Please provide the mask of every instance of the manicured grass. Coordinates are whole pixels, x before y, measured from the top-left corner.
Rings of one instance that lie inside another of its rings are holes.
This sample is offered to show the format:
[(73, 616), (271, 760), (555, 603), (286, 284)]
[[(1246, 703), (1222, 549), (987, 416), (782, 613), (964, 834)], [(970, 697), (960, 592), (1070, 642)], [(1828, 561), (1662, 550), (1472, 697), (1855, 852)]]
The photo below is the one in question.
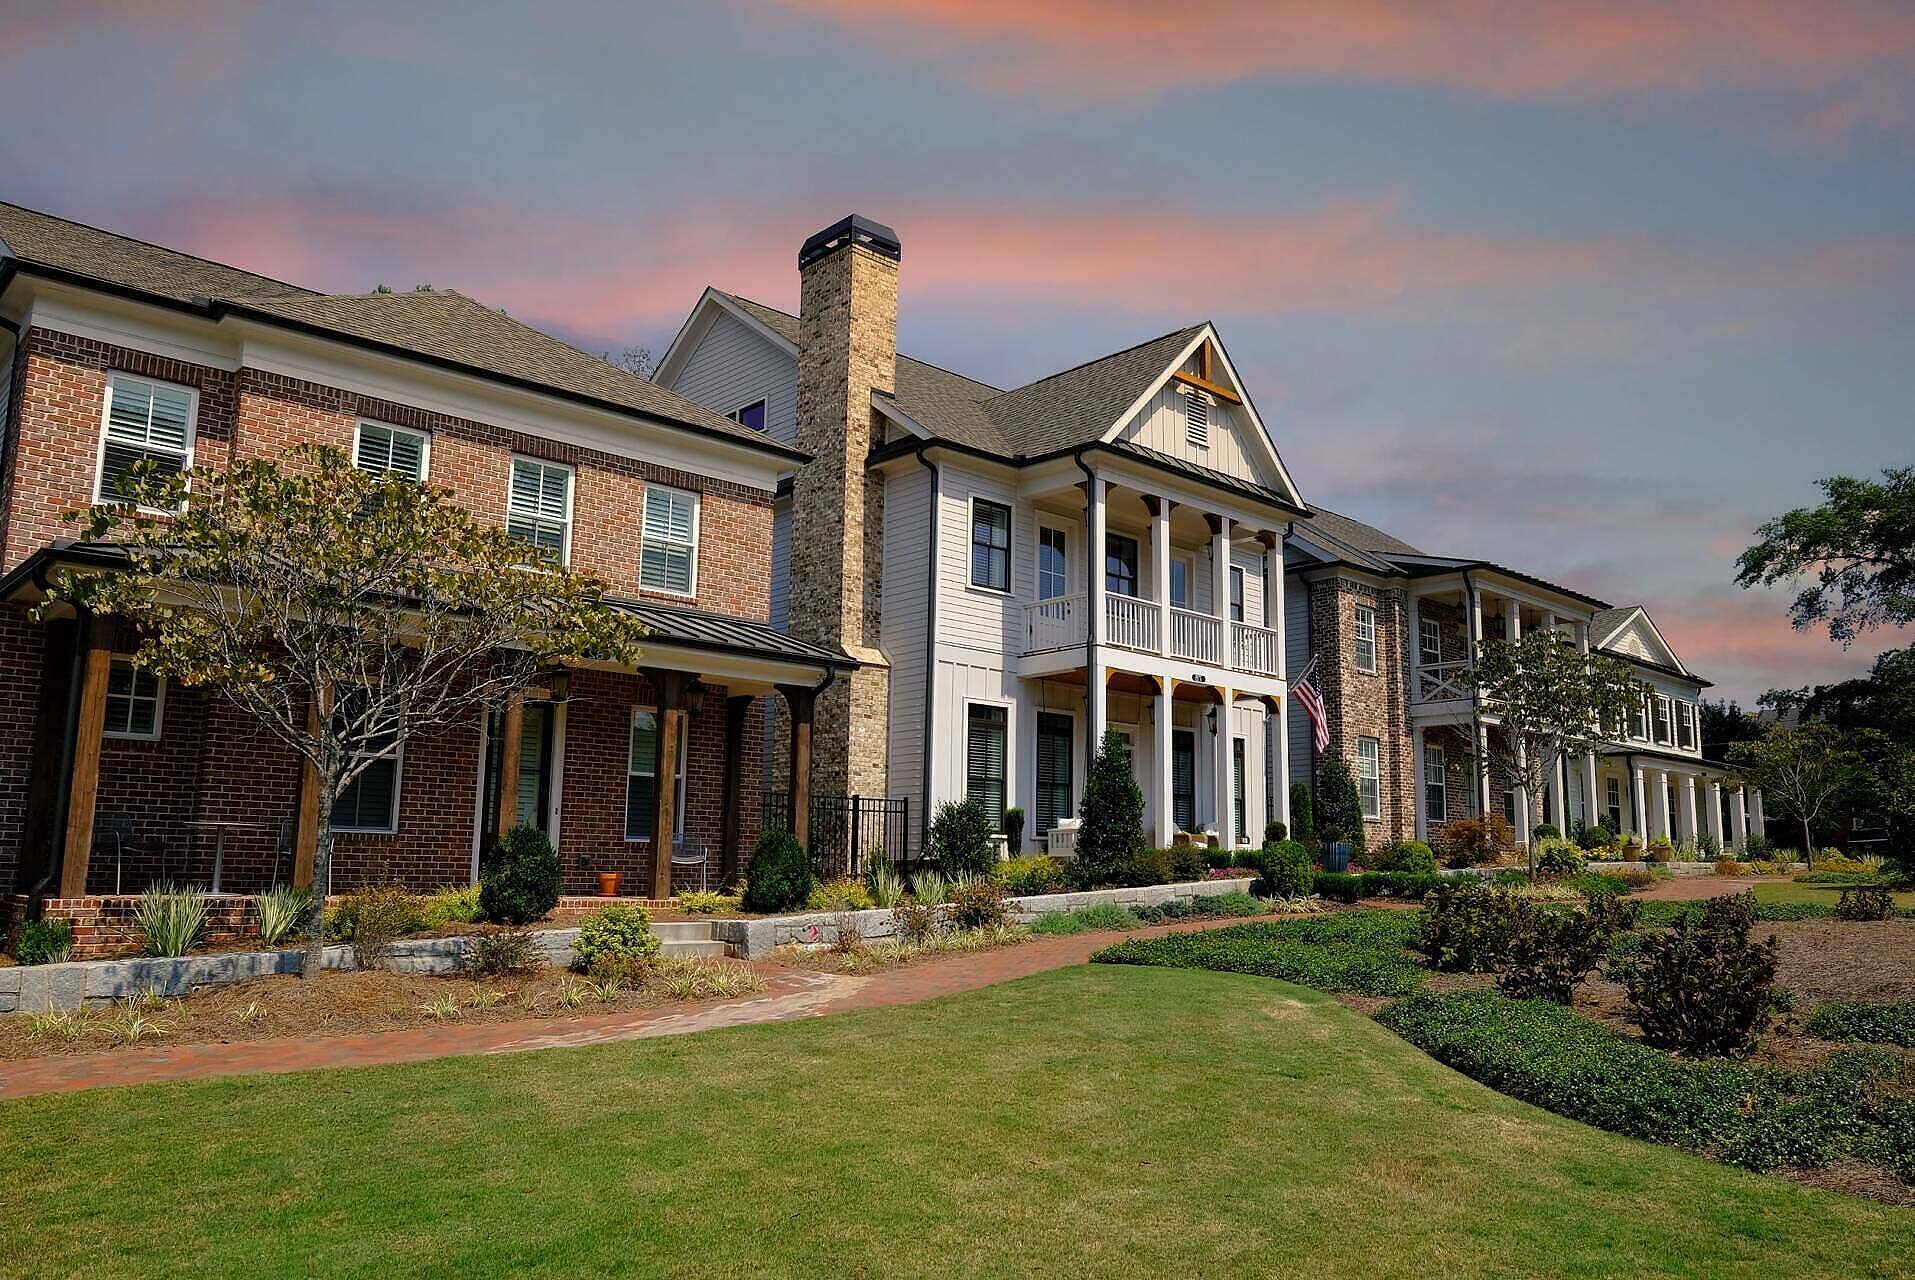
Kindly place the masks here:
[[(1832, 911), (1840, 898), (1842, 886), (1799, 884), (1792, 882), (1763, 882), (1753, 886), (1759, 903), (1806, 903), (1826, 906)], [(1915, 892), (1899, 892), (1890, 896), (1898, 908), (1915, 908)]]
[(622, 1045), (299, 1076), (179, 1084), (0, 1104), (0, 1184), (7, 1188), (0, 1275), (590, 1275), (1017, 1276), (1602, 1277), (1622, 1275), (1845, 1277), (1902, 1275), (1915, 1246), (1915, 1214), (1756, 1176), (1563, 1121), (1469, 1082), (1327, 997), (1260, 977), (1109, 965), (1072, 968), (923, 1005)]

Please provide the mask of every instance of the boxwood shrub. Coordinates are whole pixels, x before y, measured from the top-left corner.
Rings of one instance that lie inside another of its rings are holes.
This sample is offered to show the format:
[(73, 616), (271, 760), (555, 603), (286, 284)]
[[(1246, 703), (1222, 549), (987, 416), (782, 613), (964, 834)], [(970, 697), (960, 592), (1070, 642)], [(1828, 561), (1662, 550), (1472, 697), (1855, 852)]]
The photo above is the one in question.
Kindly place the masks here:
[(1402, 898), (1421, 899), (1438, 886), (1447, 882), (1446, 878), (1438, 875), (1401, 872), (1331, 873), (1324, 872), (1314, 876), (1314, 892), (1320, 896), (1343, 902), (1355, 902), (1361, 899), (1386, 896)]
[(1378, 1020), (1435, 1058), (1506, 1094), (1613, 1132), (1697, 1151), (1750, 1169), (1822, 1165), (1841, 1153), (1892, 1167), (1910, 1157), (1908, 1119), (1894, 1104), (1875, 1101), (1876, 1086), (1900, 1069), (1889, 1050), (1847, 1051), (1814, 1069), (1798, 1072), (1735, 1061), (1685, 1061), (1636, 1041), (1557, 1004), (1509, 999), (1492, 991), (1441, 996), (1424, 995), (1396, 1002)]

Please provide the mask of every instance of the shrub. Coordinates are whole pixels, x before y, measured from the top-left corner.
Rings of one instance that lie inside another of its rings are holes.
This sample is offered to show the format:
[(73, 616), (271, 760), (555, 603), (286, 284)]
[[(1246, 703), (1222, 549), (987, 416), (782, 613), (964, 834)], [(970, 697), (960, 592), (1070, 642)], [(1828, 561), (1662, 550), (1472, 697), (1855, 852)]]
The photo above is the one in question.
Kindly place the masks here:
[(1261, 896), (1287, 899), (1308, 895), (1313, 891), (1315, 876), (1312, 860), (1302, 844), (1295, 841), (1283, 841), (1266, 847), (1255, 855), (1259, 878), (1254, 888)]
[(1007, 922), (1009, 913), (1008, 897), (1000, 884), (990, 878), (977, 877), (961, 881), (952, 886), (949, 896), (949, 914), (954, 927), (968, 930), (1000, 927)]
[(1584, 869), (1585, 860), (1579, 848), (1571, 842), (1558, 837), (1542, 837), (1534, 849), (1535, 865), (1539, 875), (1563, 877), (1577, 875)]
[(1749, 866), (1732, 858), (1717, 858), (1714, 863), (1714, 874), (1718, 876), (1729, 877), (1743, 876), (1749, 873)]
[(939, 911), (937, 905), (921, 901), (907, 895), (892, 908), (892, 923), (895, 936), (903, 942), (913, 945), (921, 944), (937, 932)]
[(1093, 962), (1217, 970), (1277, 978), (1328, 991), (1345, 991), (1374, 996), (1402, 996), (1417, 989), (1423, 974), (1401, 947), (1411, 923), (1404, 912), (1361, 911), (1283, 922), (1261, 922), (1149, 939), (1128, 939), (1094, 954)]
[(1797, 1073), (1764, 1066), (1679, 1060), (1563, 1007), (1539, 1001), (1516, 1001), (1489, 991), (1400, 1000), (1378, 1015), (1380, 1022), (1438, 1060), (1506, 1094), (1609, 1131), (1698, 1151), (1752, 1169), (1819, 1165), (1846, 1151), (1882, 1162), (1882, 1152), (1892, 1150), (1897, 1116), (1870, 1100), (1873, 1086), (1895, 1070), (1885, 1057), (1860, 1052), (1838, 1055), (1816, 1069)]
[(1698, 856), (1703, 860), (1714, 861), (1720, 858), (1722, 854), (1722, 848), (1721, 841), (1711, 833), (1704, 832), (1697, 839), (1697, 848)]
[(745, 910), (760, 913), (776, 913), (789, 910), (805, 902), (812, 886), (812, 872), (806, 855), (793, 834), (780, 826), (772, 826), (762, 832), (755, 846), (741, 903)]
[(1759, 832), (1752, 832), (1745, 837), (1741, 852), (1747, 860), (1768, 860), (1773, 858), (1776, 852), (1774, 844), (1766, 835)]
[(1915, 1001), (1884, 1003), (1837, 1001), (1820, 1004), (1807, 1020), (1804, 1029), (1807, 1035), (1829, 1040), (1865, 1042), (1915, 1048)]
[(1316, 838), (1316, 832), (1312, 794), (1308, 784), (1302, 780), (1290, 783), (1291, 818), (1293, 830), (1288, 833), (1290, 837), (1306, 844)]
[(1569, 1004), (1575, 986), (1593, 970), (1606, 951), (1611, 939), (1608, 916), (1600, 910), (1587, 913), (1549, 909), (1532, 902), (1518, 901), (1511, 915), (1511, 927), (1496, 988), (1505, 995), (1517, 999), (1546, 999), (1559, 1004)]
[(1658, 836), (1652, 839), (1644, 850), (1644, 860), (1653, 863), (1667, 863), (1673, 860), (1675, 851), (1671, 842), (1665, 837)]
[(1558, 840), (1563, 839), (1562, 831), (1552, 823), (1545, 822), (1536, 824), (1532, 829), (1531, 836), (1532, 841)]
[(1490, 813), (1451, 821), (1440, 828), (1434, 842), (1434, 848), (1451, 867), (1477, 866), (1493, 860), (1499, 854), (1514, 847), (1514, 833), (1507, 820), (1498, 813)]
[(1092, 931), (1126, 930), (1139, 927), (1145, 922), (1131, 911), (1113, 904), (1101, 904), (1097, 906), (1068, 912), (1053, 912), (1041, 916), (1031, 925), (1033, 932), (1046, 935), (1068, 935)]
[(1834, 911), (1835, 918), (1846, 921), (1886, 921), (1894, 915), (1894, 905), (1887, 889), (1879, 887), (1850, 887), (1841, 890), (1840, 897)]
[(44, 920), (27, 921), (21, 926), (15, 948), (15, 960), (23, 966), (64, 963), (71, 959), (75, 941), (74, 928), (68, 920)]
[(536, 827), (522, 822), (509, 830), (503, 838), (491, 845), (481, 868), (480, 907), (485, 919), (498, 924), (521, 925), (542, 919), (557, 905), (561, 886), (560, 863), (548, 837)]
[(690, 891), (677, 895), (678, 907), (687, 914), (700, 915), (731, 913), (741, 909), (742, 903), (740, 896), (728, 895), (713, 891)]
[(133, 927), (140, 940), (142, 954), (155, 957), (182, 957), (201, 941), (205, 930), (208, 905), (207, 895), (198, 889), (164, 883), (147, 888), (133, 912)]
[(1401, 872), (1370, 872), (1356, 874), (1319, 872), (1314, 876), (1313, 891), (1316, 895), (1336, 901), (1353, 903), (1365, 898), (1388, 897), (1419, 899), (1447, 881), (1439, 875)]
[(1168, 875), (1165, 883), (1185, 883), (1203, 880), (1208, 866), (1204, 850), (1187, 844), (1180, 846), (1175, 846), (1165, 851)]
[(1168, 883), (1172, 878), (1168, 851), (1140, 845), (1121, 857), (1102, 879), (1092, 881), (1087, 878), (1088, 873), (1081, 860), (1072, 868), (1073, 876), (1080, 887), (1088, 889), (1100, 884), (1109, 884), (1121, 887), (1142, 887)]
[(1605, 826), (1599, 823), (1592, 826), (1584, 826), (1577, 835), (1577, 842), (1580, 848), (1589, 852), (1605, 849), (1614, 843), (1615, 835)]
[(1360, 857), (1366, 850), (1364, 821), (1355, 778), (1348, 765), (1340, 756), (1328, 755), (1319, 763), (1316, 820), (1320, 837), (1327, 842), (1342, 842), (1350, 845), (1353, 855)]
[(1824, 848), (1810, 858), (1810, 870), (1817, 872), (1832, 872), (1846, 874), (1865, 874), (1869, 869), (1866, 865), (1858, 860), (1850, 858), (1834, 848)]
[(544, 966), (545, 957), (534, 936), (529, 930), (503, 929), (474, 935), (467, 943), (461, 962), (461, 970), (473, 976), (496, 976), (526, 973)]
[(1026, 823), (1026, 815), (1022, 808), (1013, 806), (1005, 809), (1003, 816), (1003, 830), (1010, 850), (1014, 854), (1023, 848), (1023, 835)]
[(842, 877), (814, 885), (807, 896), (806, 907), (812, 911), (854, 911), (871, 909), (874, 904), (869, 891), (860, 879)]
[(327, 920), (327, 934), (352, 944), (357, 965), (364, 969), (385, 968), (392, 944), (401, 938), (420, 931), (423, 927), (420, 899), (398, 885), (366, 887), (347, 895)]
[(1617, 873), (1617, 877), (1630, 889), (1638, 889), (1647, 887), (1657, 882), (1658, 878), (1653, 872), (1647, 870), (1631, 869), (1625, 869)]
[(936, 861), (944, 875), (950, 877), (989, 874), (999, 860), (990, 818), (981, 803), (972, 797), (961, 801), (945, 803), (939, 806), (927, 836), (925, 855)]
[(449, 886), (425, 897), (421, 904), (422, 926), (429, 930), (476, 922), (481, 917), (480, 888), (477, 884), (463, 887)]
[(278, 886), (257, 897), (255, 901), (261, 940), (265, 946), (274, 947), (303, 933), (304, 925), (311, 906), (311, 890), (289, 886)]
[(1507, 954), (1519, 910), (1517, 898), (1507, 889), (1477, 881), (1442, 884), (1428, 894), (1415, 945), (1433, 968), (1443, 971), (1488, 972), (1498, 968)]
[(995, 874), (1011, 896), (1026, 896), (1062, 892), (1066, 886), (1066, 868), (1064, 862), (1046, 855), (1010, 859), (999, 864)]
[(1434, 854), (1429, 845), (1421, 841), (1407, 840), (1386, 844), (1368, 858), (1367, 867), (1373, 871), (1433, 875), (1437, 868)]
[(1284, 822), (1273, 819), (1266, 823), (1262, 841), (1266, 845), (1281, 842), (1289, 838), (1289, 832)]
[[(1620, 974), (1635, 1018), (1649, 1044), (1695, 1054), (1730, 1055), (1746, 1052), (1767, 1024), (1778, 952), (1772, 937), (1766, 944), (1752, 941), (1740, 909), (1721, 910), (1712, 915), (1706, 909), (1697, 916), (1683, 916), (1669, 932), (1645, 936), (1632, 963)], [(1707, 906), (1735, 901), (1715, 898)]]
[(635, 904), (615, 903), (591, 912), (581, 920), (577, 938), (573, 945), (575, 968), (590, 972), (604, 958), (625, 965), (636, 965), (651, 961), (661, 954), (662, 943), (652, 929), (650, 915), (644, 908)]
[(1124, 739), (1114, 732), (1108, 732), (1089, 765), (1080, 811), (1082, 821), (1076, 843), (1076, 876), (1082, 884), (1118, 883), (1119, 871), (1143, 845), (1143, 796), (1133, 776), (1129, 752)]

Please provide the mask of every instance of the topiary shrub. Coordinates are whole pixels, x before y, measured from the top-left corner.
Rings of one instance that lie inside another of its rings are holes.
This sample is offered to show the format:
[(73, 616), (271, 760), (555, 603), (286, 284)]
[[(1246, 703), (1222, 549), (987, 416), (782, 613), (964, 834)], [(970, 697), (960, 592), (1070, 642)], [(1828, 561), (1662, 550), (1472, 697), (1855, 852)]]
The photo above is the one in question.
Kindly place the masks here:
[(1748, 929), (1753, 920), (1754, 894), (1709, 900), (1703, 911), (1679, 917), (1670, 931), (1644, 936), (1634, 959), (1618, 973), (1646, 1042), (1661, 1047), (1700, 1055), (1738, 1055), (1746, 1052), (1768, 1023), (1778, 954), (1774, 938), (1762, 944), (1750, 939)]
[(1536, 824), (1532, 829), (1531, 836), (1532, 841), (1551, 840), (1563, 839), (1561, 831), (1555, 824), (1544, 822)]
[(744, 910), (759, 913), (776, 913), (791, 910), (807, 901), (813, 881), (810, 864), (795, 835), (781, 827), (773, 826), (761, 833), (754, 850), (741, 903)]
[(992, 874), (999, 860), (990, 818), (981, 803), (974, 798), (968, 797), (961, 801), (944, 803), (938, 808), (927, 837), (925, 855), (935, 860), (946, 878)]
[(1508, 953), (1519, 907), (1515, 895), (1506, 889), (1480, 881), (1441, 884), (1425, 895), (1423, 919), (1415, 944), (1433, 969), (1455, 972), (1494, 972)]
[(1366, 860), (1368, 869), (1380, 872), (1422, 875), (1434, 875), (1437, 869), (1435, 856), (1429, 845), (1420, 840), (1396, 841), (1385, 845)]
[(1308, 784), (1301, 780), (1290, 783), (1291, 818), (1292, 830), (1288, 833), (1291, 838), (1306, 844), (1316, 838), (1312, 793)]
[(1533, 902), (1517, 899), (1512, 908), (1509, 935), (1496, 988), (1505, 995), (1517, 999), (1546, 999), (1559, 1004), (1569, 1004), (1575, 986), (1592, 972), (1607, 951), (1611, 938), (1605, 915), (1547, 908)]
[(1586, 860), (1578, 847), (1566, 839), (1545, 837), (1538, 842), (1534, 852), (1536, 869), (1540, 875), (1556, 877), (1572, 876), (1583, 872)]
[(1366, 848), (1364, 825), (1360, 798), (1354, 776), (1346, 762), (1339, 756), (1331, 755), (1324, 758), (1318, 769), (1318, 804), (1316, 817), (1319, 834), (1324, 841), (1350, 844), (1353, 855), (1362, 855)]
[(1284, 822), (1273, 819), (1266, 823), (1263, 839), (1263, 844), (1268, 845), (1280, 842), (1289, 838), (1289, 831)]
[(1860, 922), (1884, 921), (1892, 918), (1895, 909), (1889, 893), (1884, 887), (1858, 887), (1842, 888), (1839, 900), (1834, 910), (1835, 918), (1846, 921)]
[(1253, 887), (1258, 896), (1287, 899), (1307, 896), (1312, 893), (1316, 877), (1311, 857), (1302, 844), (1296, 841), (1286, 840), (1267, 846), (1255, 855), (1259, 879)]
[(1577, 845), (1586, 852), (1593, 852), (1605, 849), (1613, 845), (1616, 836), (1604, 825), (1599, 823), (1591, 826), (1585, 826), (1577, 833)]
[(1076, 844), (1076, 874), (1080, 884), (1089, 885), (1118, 883), (1119, 871), (1132, 863), (1135, 854), (1143, 847), (1143, 798), (1132, 772), (1129, 753), (1120, 734), (1107, 733), (1089, 767), (1080, 809), (1081, 823)]
[(582, 918), (574, 948), (574, 967), (587, 972), (613, 967), (628, 969), (652, 960), (661, 954), (662, 942), (652, 930), (650, 914), (638, 904), (615, 903), (592, 912)]
[(481, 866), (480, 908), (486, 920), (499, 924), (524, 925), (541, 919), (553, 910), (560, 896), (561, 876), (558, 857), (545, 833), (533, 826), (524, 823), (515, 826), (489, 848)]

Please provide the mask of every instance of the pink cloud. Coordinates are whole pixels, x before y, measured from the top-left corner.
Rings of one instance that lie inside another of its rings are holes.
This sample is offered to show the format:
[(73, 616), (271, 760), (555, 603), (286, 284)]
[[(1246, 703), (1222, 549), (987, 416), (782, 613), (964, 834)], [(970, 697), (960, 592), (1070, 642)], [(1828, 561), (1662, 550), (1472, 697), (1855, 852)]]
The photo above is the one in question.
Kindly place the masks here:
[(1749, 704), (1764, 690), (1826, 683), (1863, 674), (1879, 653), (1909, 642), (1910, 636), (1894, 632), (1875, 632), (1846, 651), (1830, 640), (1824, 630), (1797, 631), (1789, 624), (1786, 593), (1754, 592), (1710, 592), (1674, 599), (1641, 601), (1687, 666), (1720, 685), (1715, 694), (1736, 697)]
[(1113, 98), (1257, 77), (1429, 85), (1502, 99), (1588, 100), (1739, 89), (1815, 94), (1828, 100), (1805, 130), (1832, 134), (1886, 117), (1905, 125), (1911, 103), (1901, 86), (1915, 64), (1915, 10), (1891, 0), (1631, 0), (1344, 0), (1332, 6), (1301, 0), (1198, 0), (1171, 6), (1148, 0), (1060, 0), (1036, 6), (1022, 0), (775, 0), (788, 9), (853, 26), (924, 58), (953, 61), (988, 87), (1021, 92), (1059, 88)]

